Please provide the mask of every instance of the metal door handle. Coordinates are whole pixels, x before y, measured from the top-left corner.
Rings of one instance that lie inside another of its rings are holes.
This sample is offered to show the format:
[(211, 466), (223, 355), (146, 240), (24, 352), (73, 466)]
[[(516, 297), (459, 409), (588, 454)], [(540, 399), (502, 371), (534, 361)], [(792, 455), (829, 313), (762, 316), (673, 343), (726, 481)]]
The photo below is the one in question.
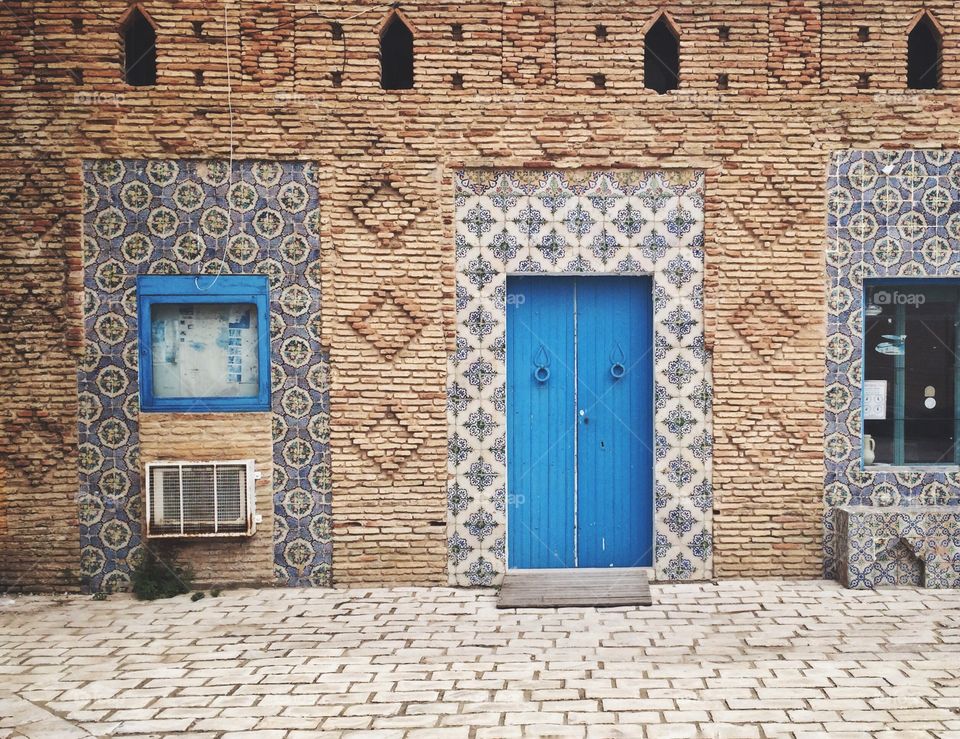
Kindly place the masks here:
[(623, 351), (618, 342), (612, 351), (611, 349), (610, 356), (611, 365), (610, 372), (612, 377), (616, 380), (620, 379), (625, 375), (626, 369), (624, 364), (625, 358)]
[(546, 382), (550, 376), (550, 372), (549, 368), (550, 360), (549, 356), (542, 342), (534, 357), (534, 363), (535, 367), (533, 375), (535, 380), (541, 384)]

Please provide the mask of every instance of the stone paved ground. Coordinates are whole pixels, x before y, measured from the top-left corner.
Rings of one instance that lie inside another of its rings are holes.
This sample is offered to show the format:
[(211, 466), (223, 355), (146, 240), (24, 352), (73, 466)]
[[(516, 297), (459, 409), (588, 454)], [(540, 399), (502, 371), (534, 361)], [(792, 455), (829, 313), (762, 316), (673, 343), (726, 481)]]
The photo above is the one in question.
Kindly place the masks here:
[(0, 600), (0, 736), (171, 735), (244, 736), (526, 736), (531, 735), (657, 737), (857, 736), (874, 735), (960, 737), (960, 592), (924, 592), (918, 588), (854, 593), (832, 583), (724, 581), (717, 585), (654, 585), (655, 607), (596, 610), (496, 611), (493, 592), (441, 589), (313, 590), (238, 590), (194, 603), (187, 598), (142, 604), (120, 595), (99, 603), (86, 598), (8, 597)]

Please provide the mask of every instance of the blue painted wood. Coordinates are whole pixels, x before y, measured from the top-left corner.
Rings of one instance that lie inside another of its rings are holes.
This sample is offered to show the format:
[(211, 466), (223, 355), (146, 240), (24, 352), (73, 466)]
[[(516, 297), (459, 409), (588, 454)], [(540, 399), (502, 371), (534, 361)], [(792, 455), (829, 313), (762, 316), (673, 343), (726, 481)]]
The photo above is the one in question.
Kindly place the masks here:
[(507, 489), (508, 511), (508, 566), (512, 568), (554, 568), (574, 566), (574, 445), (575, 425), (574, 392), (574, 280), (570, 278), (531, 278), (507, 277), (507, 408), (508, 472)]
[[(145, 412), (261, 412), (271, 410), (269, 303), (269, 278), (264, 275), (223, 275), (219, 276), (191, 275), (140, 275), (137, 279), (139, 388), (141, 410)], [(168, 304), (172, 303), (249, 303), (256, 306), (258, 326), (258, 393), (256, 397), (242, 398), (226, 397), (157, 398), (153, 391), (153, 364), (151, 350), (151, 307), (155, 304)]]
[(580, 279), (577, 286), (578, 508), (578, 567), (630, 567), (653, 565), (653, 459), (652, 376), (653, 372), (651, 279), (626, 276)]
[(508, 498), (508, 567), (515, 568), (590, 567), (632, 567), (653, 565), (653, 427), (652, 286), (649, 278), (600, 278), (512, 277), (508, 279), (507, 334)]
[(138, 275), (137, 286), (138, 295), (157, 296), (193, 296), (199, 299), (208, 298), (213, 302), (237, 302), (221, 300), (225, 296), (238, 296), (267, 294), (269, 286), (268, 276), (264, 275)]

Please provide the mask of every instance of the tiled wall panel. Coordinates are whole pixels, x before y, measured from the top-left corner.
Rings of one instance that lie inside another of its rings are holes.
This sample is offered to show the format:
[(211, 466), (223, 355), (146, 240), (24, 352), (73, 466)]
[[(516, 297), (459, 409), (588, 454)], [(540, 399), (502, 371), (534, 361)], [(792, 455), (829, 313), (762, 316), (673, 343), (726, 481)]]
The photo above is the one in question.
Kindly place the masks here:
[(960, 506), (960, 468), (945, 465), (941, 468), (864, 469), (861, 460), (862, 441), (861, 414), (863, 351), (863, 279), (873, 278), (960, 276), (960, 150), (916, 150), (893, 151), (855, 150), (838, 152), (831, 160), (828, 176), (827, 300), (825, 465), (824, 568), (826, 577), (837, 576), (837, 558), (841, 556), (835, 537), (835, 508), (842, 506)]
[(505, 569), (507, 516), (505, 328), (506, 280), (507, 274), (652, 275), (654, 318), (654, 466), (655, 571), (658, 578), (670, 580), (708, 579), (712, 574), (712, 439), (710, 354), (704, 342), (703, 301), (704, 243), (704, 172), (692, 170), (551, 170), (464, 170), (456, 174), (456, 350), (451, 359), (448, 383), (448, 553), (451, 584), (486, 585), (498, 583)]
[(143, 481), (139, 449), (136, 287), (137, 274), (267, 274), (270, 279), (270, 323), (273, 430), (274, 576), (287, 584), (329, 584), (331, 556), (328, 385), (326, 356), (320, 338), (319, 197), (314, 168), (311, 164), (258, 161), (235, 162), (176, 160), (96, 160), (84, 164), (84, 301), (85, 351), (78, 371), (81, 573), (91, 590), (124, 587), (145, 543), (142, 536)]

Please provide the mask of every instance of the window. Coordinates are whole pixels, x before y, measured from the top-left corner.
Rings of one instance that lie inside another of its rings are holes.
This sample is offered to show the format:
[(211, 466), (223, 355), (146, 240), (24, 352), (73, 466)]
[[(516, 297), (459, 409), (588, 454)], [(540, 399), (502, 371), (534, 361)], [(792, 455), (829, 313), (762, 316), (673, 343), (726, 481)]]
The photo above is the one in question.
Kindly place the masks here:
[(644, 84), (646, 88), (652, 89), (661, 94), (678, 88), (679, 80), (679, 42), (677, 34), (665, 15), (661, 15), (645, 35), (644, 48)]
[(414, 75), (413, 34), (398, 14), (394, 13), (386, 24), (381, 36), (380, 52), (381, 64), (381, 88), (388, 90), (409, 89), (413, 87)]
[(866, 465), (931, 465), (960, 463), (960, 445), (956, 444), (960, 421), (957, 411), (957, 398), (960, 393), (960, 366), (955, 353), (960, 345), (960, 281), (928, 279), (924, 280), (866, 281), (864, 317), (863, 458)]
[(928, 13), (923, 13), (915, 23), (908, 36), (908, 87), (912, 89), (936, 89), (940, 87), (941, 77), (941, 33)]
[(137, 6), (132, 8), (122, 26), (124, 57), (124, 79), (127, 84), (135, 86), (147, 86), (156, 84), (157, 72), (156, 45), (156, 33), (154, 27)]
[(199, 412), (218, 411), (266, 411), (270, 409), (268, 280), (266, 276), (151, 276), (137, 278), (141, 409), (146, 411)]

